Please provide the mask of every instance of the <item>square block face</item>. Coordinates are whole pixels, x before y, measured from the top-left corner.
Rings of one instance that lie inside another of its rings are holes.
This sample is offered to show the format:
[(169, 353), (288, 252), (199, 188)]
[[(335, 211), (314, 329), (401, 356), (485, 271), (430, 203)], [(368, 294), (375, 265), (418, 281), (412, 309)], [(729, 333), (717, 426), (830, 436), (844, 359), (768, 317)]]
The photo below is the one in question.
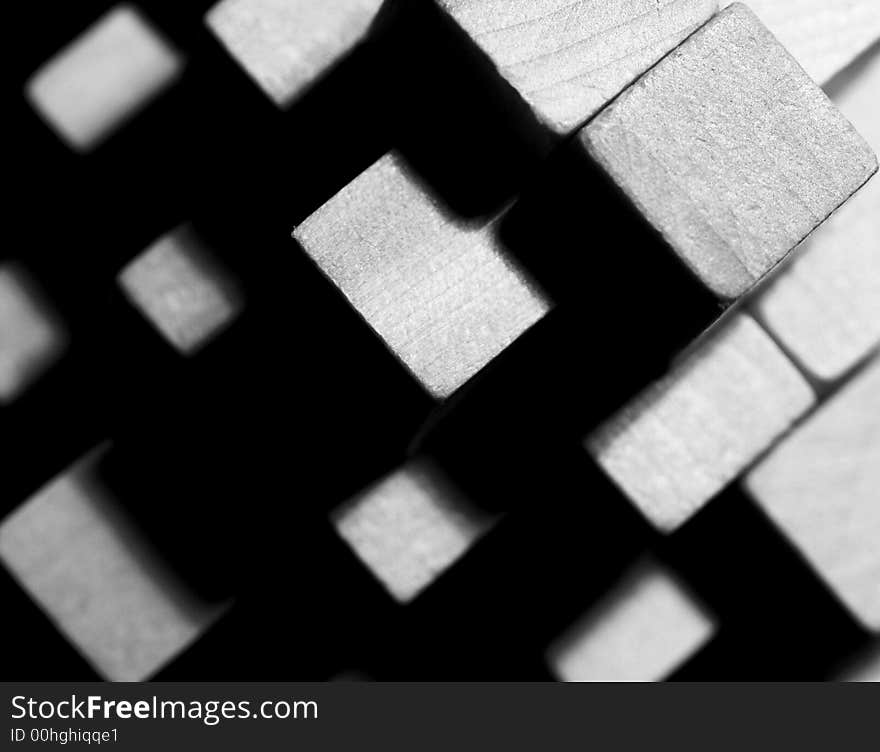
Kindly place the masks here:
[(437, 0), (440, 4), (489, 57), (502, 75), (533, 109), (541, 120), (558, 133), (567, 134), (597, 112), (612, 98), (712, 16), (718, 6), (717, 0), (629, 0), (625, 3), (605, 0), (531, 0), (527, 2), (510, 2), (506, 0)]
[(383, 2), (378, 0), (222, 0), (208, 12), (205, 23), (247, 73), (278, 106), (285, 108), (364, 38)]
[(589, 453), (650, 521), (661, 530), (670, 532), (685, 522), (764, 451), (814, 404), (814, 394), (801, 375), (757, 324), (745, 315), (738, 315), (730, 323), (598, 429), (586, 442)]
[(508, 258), (496, 238), (494, 226), (463, 224), (447, 216), (434, 199), (420, 186), (395, 156), (389, 154), (359, 176), (297, 228), (293, 236), (427, 390), (438, 399), (447, 397), (489, 362), (549, 310), (549, 302)]
[(415, 597), (467, 551), (491, 525), (491, 519), (471, 506), (437, 469), (424, 461), (416, 461), (393, 473), (338, 510), (332, 518), (337, 532), (396, 600), (406, 602)]
[[(817, 83), (823, 84), (880, 38), (880, 4), (873, 0), (749, 0), (748, 5)], [(730, 5), (730, 0), (723, 0), (722, 6)]]
[(77, 649), (107, 681), (139, 681), (147, 678), (195, 639), (219, 614), (218, 607), (205, 605), (184, 590), (130, 525), (124, 520), (115, 501), (109, 499), (90, 481), (93, 454), (60, 476), (0, 522), (0, 561)]
[(783, 442), (748, 475), (745, 485), (750, 494), (862, 624), (870, 630), (880, 632), (880, 358), (875, 358), (869, 365)]
[(647, 563), (633, 572), (619, 587), (569, 630), (549, 649), (548, 658), (553, 671), (562, 681), (660, 681), (666, 677), (710, 639), (715, 630), (714, 624), (672, 577), (654, 563)]
[[(761, 321), (811, 375), (825, 381), (833, 381), (841, 377), (880, 343), (880, 179), (876, 175), (865, 185), (804, 243), (791, 264), (779, 274), (757, 300), (754, 310)], [(853, 79), (842, 84), (842, 89), (828, 91), (832, 99), (851, 120), (875, 150), (880, 149), (880, 109), (877, 104), (880, 87), (880, 51), (875, 51), (865, 65), (853, 70)]]
[(64, 329), (41, 301), (24, 273), (12, 265), (0, 266), (0, 405), (10, 402), (14, 399), (58, 358), (66, 345), (67, 337)]
[(127, 297), (174, 347), (185, 354), (190, 354), (208, 342), (236, 317), (242, 306), (241, 298), (234, 284), (220, 267), (213, 261), (195, 233), (189, 226), (184, 225), (164, 236), (125, 267), (119, 276), (118, 281)]
[(736, 3), (717, 15), (622, 94), (578, 133), (581, 143), (690, 270), (723, 301), (733, 300), (748, 290), (877, 170), (876, 158), (868, 145), (754, 15), (744, 6)]
[(182, 59), (130, 6), (120, 5), (112, 10), (40, 68), (26, 84), (27, 95), (33, 106), (72, 148), (83, 151), (93, 147), (176, 78), (182, 69)]

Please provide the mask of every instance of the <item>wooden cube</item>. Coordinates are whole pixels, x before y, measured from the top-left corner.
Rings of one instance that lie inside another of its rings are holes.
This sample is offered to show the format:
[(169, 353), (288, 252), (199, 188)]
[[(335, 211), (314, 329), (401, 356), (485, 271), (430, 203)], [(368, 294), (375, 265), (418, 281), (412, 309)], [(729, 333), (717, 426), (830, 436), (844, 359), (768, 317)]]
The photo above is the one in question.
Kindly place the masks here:
[(27, 96), (37, 111), (73, 149), (84, 151), (92, 148), (172, 82), (182, 70), (183, 59), (131, 6), (124, 4), (115, 7), (46, 63), (36, 72), (26, 85)]

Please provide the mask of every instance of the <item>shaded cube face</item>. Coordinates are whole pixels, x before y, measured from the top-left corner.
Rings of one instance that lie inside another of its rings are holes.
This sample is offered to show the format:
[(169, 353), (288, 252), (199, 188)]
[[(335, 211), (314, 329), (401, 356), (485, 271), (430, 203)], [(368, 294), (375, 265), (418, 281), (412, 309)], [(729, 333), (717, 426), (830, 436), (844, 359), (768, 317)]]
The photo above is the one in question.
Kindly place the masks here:
[(120, 5), (109, 12), (40, 68), (26, 84), (27, 95), (35, 109), (72, 148), (82, 151), (92, 148), (175, 79), (182, 69), (182, 59), (130, 6)]
[(722, 301), (731, 301), (747, 291), (854, 192), (876, 171), (877, 161), (868, 145), (780, 44), (746, 7), (737, 3), (716, 16), (623, 93), (578, 133), (579, 141), (687, 267)]
[(280, 108), (288, 106), (364, 38), (384, 0), (230, 0), (222, 0), (209, 11), (205, 19), (207, 25), (243, 69)]
[(0, 405), (10, 402), (18, 396), (62, 354), (67, 342), (66, 331), (42, 299), (34, 285), (20, 268), (11, 264), (0, 267), (0, 351)]
[(293, 234), (314, 261), (432, 396), (442, 400), (460, 387), (548, 311), (549, 303), (519, 268), (506, 258), (492, 225), (462, 223), (449, 216), (395, 155), (388, 155), (359, 176), (298, 227)]
[(206, 344), (235, 319), (242, 307), (242, 300), (235, 284), (210, 254), (197, 235), (187, 224), (162, 237), (127, 265), (119, 275), (118, 281), (124, 293), (167, 341), (184, 354), (193, 353)]

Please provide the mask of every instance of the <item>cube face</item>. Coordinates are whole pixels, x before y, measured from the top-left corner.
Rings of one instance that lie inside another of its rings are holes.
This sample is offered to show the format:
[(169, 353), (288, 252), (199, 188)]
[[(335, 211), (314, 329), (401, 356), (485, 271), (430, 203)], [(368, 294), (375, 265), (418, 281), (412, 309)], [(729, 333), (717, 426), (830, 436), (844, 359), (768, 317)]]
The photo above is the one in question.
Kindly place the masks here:
[(214, 262), (194, 231), (187, 225), (183, 225), (160, 239), (126, 266), (119, 275), (118, 281), (127, 297), (174, 347), (185, 354), (193, 353), (213, 338), (237, 316), (242, 306), (241, 296), (227, 274)]
[(548, 311), (549, 303), (520, 270), (507, 260), (491, 226), (462, 224), (449, 217), (394, 155), (388, 155), (359, 176), (297, 228), (293, 235), (316, 263), (428, 391), (440, 400), (460, 387)]
[(635, 569), (624, 582), (581, 621), (576, 624), (549, 649), (549, 661), (555, 674), (563, 681), (658, 681), (663, 679), (708, 641), (714, 632), (714, 624), (676, 581), (654, 562), (648, 562)]
[(736, 4), (721, 12), (636, 82), (578, 133), (581, 143), (693, 273), (723, 301), (733, 300), (749, 289), (876, 171), (877, 161), (868, 145), (754, 15), (744, 5)]
[(0, 368), (0, 405), (10, 402), (22, 393), (30, 383), (49, 367), (60, 355), (66, 344), (67, 336), (63, 328), (40, 299), (25, 273), (14, 265), (0, 266)]
[[(758, 297), (754, 309), (761, 321), (811, 375), (820, 380), (833, 381), (841, 377), (880, 343), (880, 183), (876, 175), (806, 241), (789, 267), (780, 272), (769, 287)], [(880, 54), (875, 51), (852, 79), (828, 91), (832, 99), (851, 120), (875, 150), (880, 149), (880, 113), (877, 109), (877, 93), (880, 89)]]
[(93, 147), (176, 78), (182, 69), (182, 59), (130, 6), (120, 5), (113, 9), (37, 71), (27, 84), (27, 94), (34, 107), (72, 148), (83, 151)]
[(788, 359), (752, 319), (741, 314), (673, 369), (665, 378), (653, 385), (586, 439), (589, 452), (653, 525), (667, 533), (679, 527), (771, 445), (772, 441), (782, 434), (815, 403), (812, 390)]
[(491, 524), (490, 518), (473, 509), (435, 467), (423, 461), (416, 461), (393, 473), (338, 510), (334, 516), (334, 523), (338, 533), (397, 601), (405, 602), (414, 598), (466, 552)]
[(90, 473), (100, 449), (57, 478), (0, 522), (0, 561), (81, 653), (105, 679), (117, 681), (143, 681), (196, 638), (219, 615), (219, 608), (204, 604), (184, 590), (133, 528), (122, 519), (117, 503), (105, 496), (94, 484)]
[(436, 0), (491, 59), (501, 74), (525, 100), (544, 123), (559, 133), (567, 134), (601, 109), (607, 102), (708, 19), (718, 8), (717, 0), (636, 0), (626, 3), (589, 0), (573, 4), (568, 0), (534, 0), (528, 3), (512, 3), (505, 0)]
[(745, 485), (750, 494), (862, 624), (869, 630), (880, 632), (880, 359), (876, 358), (784, 441), (747, 476)]
[(384, 0), (225, 0), (221, 0), (206, 15), (206, 24), (248, 74), (278, 106), (285, 107), (291, 103), (365, 37)]

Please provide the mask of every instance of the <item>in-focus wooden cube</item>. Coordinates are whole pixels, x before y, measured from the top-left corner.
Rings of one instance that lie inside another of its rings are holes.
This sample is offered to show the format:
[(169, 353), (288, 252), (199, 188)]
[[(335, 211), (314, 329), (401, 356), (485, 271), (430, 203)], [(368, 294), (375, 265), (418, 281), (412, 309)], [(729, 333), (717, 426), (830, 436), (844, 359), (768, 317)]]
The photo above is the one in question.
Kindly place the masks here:
[(147, 679), (194, 640), (215, 620), (223, 607), (204, 603), (196, 597), (169, 571), (157, 553), (125, 518), (120, 503), (106, 494), (95, 481), (92, 468), (103, 450), (99, 448), (49, 483), (0, 522), (0, 561), (75, 647), (107, 681), (138, 681)]
[(413, 599), (463, 555), (492, 524), (491, 517), (473, 507), (439, 469), (427, 460), (415, 460), (387, 476), (333, 513), (333, 523), (340, 536), (396, 600), (406, 602)]
[(115, 7), (46, 63), (33, 75), (26, 85), (27, 96), (37, 111), (72, 148), (82, 151), (92, 148), (167, 86), (179, 75), (183, 66), (183, 59), (143, 18), (133, 7), (124, 4)]
[(678, 528), (745, 469), (814, 404), (813, 392), (800, 373), (757, 323), (740, 313), (685, 357), (668, 375), (640, 394), (586, 439), (589, 453), (652, 524), (666, 533)]
[(707, 20), (718, 8), (718, 0), (632, 0), (625, 2), (594, 0), (573, 3), (569, 0), (528, 0), (524, 3), (504, 0), (436, 0), (492, 61), (501, 75), (531, 107), (542, 122), (560, 134), (566, 134), (592, 116), (625, 87)]
[(26, 274), (14, 264), (0, 265), (0, 404), (9, 403), (25, 390), (29, 384), (48, 368), (60, 355), (66, 344), (67, 336), (63, 327), (44, 303)]
[(554, 643), (548, 651), (548, 660), (555, 675), (563, 681), (583, 682), (596, 681), (659, 681), (664, 679), (708, 641), (716, 630), (713, 621), (672, 575), (654, 561), (648, 561), (636, 566), (615, 589)]
[(364, 38), (382, 5), (384, 0), (220, 0), (206, 15), (206, 24), (244, 70), (279, 107), (287, 107)]
[(775, 38), (745, 6), (736, 3), (715, 16), (604, 109), (576, 135), (581, 144), (684, 264), (723, 301), (732, 301), (751, 288), (868, 179), (877, 169), (876, 158), (868, 145)]
[(432, 396), (444, 399), (467, 381), (550, 309), (547, 299), (509, 258), (497, 240), (494, 224), (466, 223), (453, 219), (399, 158), (390, 153), (369, 168), (298, 226), (293, 234), (308, 254)]
[(745, 488), (858, 620), (869, 630), (880, 632), (880, 358), (876, 358), (765, 458), (745, 479)]
[[(840, 378), (880, 343), (880, 180), (875, 176), (807, 239), (792, 261), (757, 298), (752, 308), (761, 322), (811, 376), (829, 383)], [(880, 109), (877, 104), (880, 87), (880, 52), (879, 48), (866, 60), (856, 65), (828, 91), (831, 98), (860, 131), (875, 150), (880, 149)]]
[(182, 225), (162, 237), (128, 264), (119, 274), (118, 282), (127, 297), (171, 344), (184, 354), (190, 354), (207, 343), (234, 320), (242, 308), (242, 299), (236, 285), (225, 270), (215, 261), (195, 231), (188, 225)]

